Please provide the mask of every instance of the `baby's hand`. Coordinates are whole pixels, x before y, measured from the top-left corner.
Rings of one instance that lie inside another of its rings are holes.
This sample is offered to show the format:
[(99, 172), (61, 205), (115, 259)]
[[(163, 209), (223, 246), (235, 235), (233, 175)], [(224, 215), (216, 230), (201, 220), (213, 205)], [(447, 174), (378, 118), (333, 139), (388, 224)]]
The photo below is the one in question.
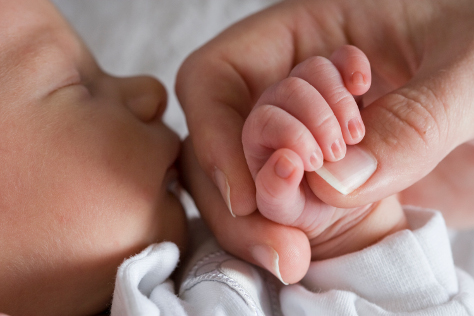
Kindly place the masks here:
[(246, 121), (243, 130), (243, 143), (246, 160), (256, 184), (257, 204), (260, 213), (269, 219), (278, 223), (299, 228), (305, 232), (311, 242), (313, 259), (319, 259), (354, 251), (364, 247), (380, 237), (380, 232), (391, 231), (391, 225), (400, 222), (401, 212), (393, 212), (383, 224), (366, 234), (356, 234), (349, 244), (336, 241), (344, 238), (356, 226), (367, 222), (368, 216), (381, 208), (370, 205), (348, 210), (333, 207), (324, 203), (313, 193), (304, 176), (304, 171), (314, 171), (322, 167), (323, 161), (336, 161), (342, 159), (346, 153), (346, 145), (352, 145), (361, 141), (365, 132), (355, 97), (364, 94), (370, 87), (371, 77), (369, 61), (363, 52), (352, 46), (343, 46), (334, 53), (329, 60), (322, 57), (312, 57), (298, 65), (292, 70), (289, 77), (268, 88), (259, 99)]

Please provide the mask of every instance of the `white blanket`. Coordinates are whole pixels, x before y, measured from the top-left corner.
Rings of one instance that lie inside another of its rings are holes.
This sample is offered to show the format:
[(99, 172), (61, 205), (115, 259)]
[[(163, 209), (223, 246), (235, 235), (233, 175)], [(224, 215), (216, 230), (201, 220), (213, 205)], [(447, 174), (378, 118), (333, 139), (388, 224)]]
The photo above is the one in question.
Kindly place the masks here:
[(260, 269), (235, 258), (221, 250), (211, 238), (201, 246), (190, 261), (179, 269), (185, 269), (183, 281), (179, 285), (179, 297), (175, 296), (173, 285), (168, 279), (178, 260), (178, 248), (170, 242), (151, 246), (138, 255), (129, 259), (119, 268), (112, 307), (112, 316), (147, 316), (151, 315), (198, 316), (223, 315), (230, 316), (256, 316), (335, 315), (356, 316), (411, 315), (425, 316), (474, 315), (474, 280), (470, 275), (454, 266), (448, 235), (442, 216), (434, 211), (405, 208), (411, 230), (400, 231), (361, 251), (331, 259), (312, 263), (306, 276), (300, 284), (282, 286), (277, 279)]

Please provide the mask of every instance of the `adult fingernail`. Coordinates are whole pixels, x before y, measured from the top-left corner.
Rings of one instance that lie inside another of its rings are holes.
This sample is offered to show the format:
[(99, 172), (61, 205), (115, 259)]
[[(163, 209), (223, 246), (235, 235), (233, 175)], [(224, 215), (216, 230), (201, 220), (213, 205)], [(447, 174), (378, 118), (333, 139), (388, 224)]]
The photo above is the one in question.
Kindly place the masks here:
[(252, 247), (251, 252), (254, 259), (258, 263), (269, 271), (279, 279), (283, 284), (288, 285), (282, 278), (279, 267), (279, 256), (277, 252), (271, 247), (267, 245), (258, 245)]
[(364, 130), (362, 122), (359, 118), (352, 118), (348, 123), (348, 129), (352, 139), (355, 141), (360, 140), (362, 137), (364, 133)]
[(334, 188), (344, 195), (349, 194), (366, 182), (375, 171), (377, 167), (377, 161), (373, 156), (358, 146), (347, 146), (347, 151), (344, 159), (336, 162), (324, 162), (323, 166), (315, 172)]
[(289, 178), (295, 169), (295, 166), (292, 161), (285, 156), (283, 156), (279, 158), (274, 167), (274, 170), (277, 176), (283, 179), (285, 179)]
[(219, 169), (216, 166), (214, 172), (214, 177), (215, 183), (220, 191), (221, 194), (230, 212), (233, 217), (236, 217), (234, 213), (233, 212), (230, 199), (230, 187), (227, 178), (223, 172)]
[(345, 155), (346, 150), (345, 149), (345, 145), (342, 139), (340, 138), (339, 137), (331, 146), (331, 152), (332, 150), (334, 160), (337, 161), (343, 158)]

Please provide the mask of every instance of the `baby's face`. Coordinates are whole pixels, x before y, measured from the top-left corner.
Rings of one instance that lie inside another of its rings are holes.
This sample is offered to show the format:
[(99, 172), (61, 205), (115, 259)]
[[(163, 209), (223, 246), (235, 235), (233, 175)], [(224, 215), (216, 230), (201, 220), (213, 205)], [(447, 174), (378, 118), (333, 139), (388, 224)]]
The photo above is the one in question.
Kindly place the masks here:
[(183, 246), (185, 238), (185, 216), (179, 201), (168, 189), (177, 176), (173, 165), (178, 155), (180, 144), (178, 136), (162, 123), (161, 118), (166, 105), (166, 94), (162, 85), (154, 79), (143, 77), (121, 79), (109, 76), (101, 71), (90, 54), (49, 2), (36, 0), (0, 1), (0, 250), (0, 311), (15, 315), (73, 315), (90, 314), (106, 307), (113, 290), (116, 269), (123, 260), (152, 243), (167, 240)]

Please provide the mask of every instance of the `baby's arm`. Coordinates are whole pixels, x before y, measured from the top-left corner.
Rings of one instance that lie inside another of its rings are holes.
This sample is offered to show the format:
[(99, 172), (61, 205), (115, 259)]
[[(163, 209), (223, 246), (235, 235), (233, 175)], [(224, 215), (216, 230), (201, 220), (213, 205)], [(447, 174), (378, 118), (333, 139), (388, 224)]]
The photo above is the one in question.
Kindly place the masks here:
[[(361, 249), (374, 243), (390, 233), (406, 227), (403, 211), (395, 199), (351, 209), (336, 208), (323, 203), (312, 191), (304, 176), (304, 172), (311, 172), (320, 168), (324, 160), (333, 162), (341, 159), (346, 153), (346, 145), (354, 145), (361, 141), (365, 131), (354, 95), (362, 95), (369, 89), (371, 80), (369, 60), (360, 50), (352, 46), (343, 46), (334, 53), (330, 60), (320, 57), (313, 57), (296, 66), (291, 72), (289, 77), (267, 89), (262, 95), (246, 121), (243, 131), (243, 146), (248, 165), (256, 184), (258, 210), (267, 218), (278, 223), (299, 228), (305, 232), (311, 242), (313, 259), (320, 259), (343, 254)], [(350, 151), (358, 151), (351, 147)]]

